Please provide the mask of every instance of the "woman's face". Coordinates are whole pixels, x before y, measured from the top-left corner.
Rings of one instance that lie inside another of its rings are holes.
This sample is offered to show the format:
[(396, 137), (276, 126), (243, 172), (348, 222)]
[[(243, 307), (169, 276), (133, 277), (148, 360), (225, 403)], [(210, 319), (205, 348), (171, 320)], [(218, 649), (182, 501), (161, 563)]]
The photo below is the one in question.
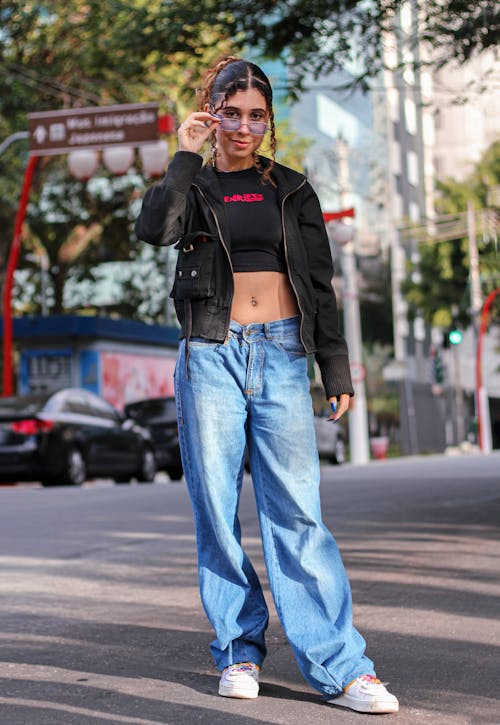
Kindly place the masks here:
[(258, 149), (265, 135), (252, 133), (249, 128), (248, 123), (254, 122), (267, 123), (269, 115), (265, 98), (258, 90), (251, 88), (246, 90), (239, 90), (220, 105), (216, 105), (211, 110), (226, 119), (241, 120), (241, 125), (237, 131), (225, 131), (219, 125), (215, 130), (218, 152), (215, 165), (221, 170), (228, 171), (240, 170), (252, 167), (254, 162), (252, 154)]

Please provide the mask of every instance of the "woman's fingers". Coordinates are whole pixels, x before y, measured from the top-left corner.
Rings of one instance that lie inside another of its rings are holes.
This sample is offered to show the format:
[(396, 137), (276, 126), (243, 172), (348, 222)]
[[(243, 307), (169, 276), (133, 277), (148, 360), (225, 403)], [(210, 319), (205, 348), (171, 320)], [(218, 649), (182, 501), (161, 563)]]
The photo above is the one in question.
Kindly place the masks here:
[(209, 112), (196, 112), (189, 115), (186, 119), (180, 126), (178, 130), (178, 134), (179, 150), (185, 150), (195, 152), (199, 152), (215, 127), (220, 123), (220, 119), (214, 118)]
[(329, 401), (332, 407), (332, 413), (328, 419), (337, 422), (342, 416), (349, 408), (350, 398), (349, 394), (341, 394), (339, 397), (335, 396), (330, 397)]

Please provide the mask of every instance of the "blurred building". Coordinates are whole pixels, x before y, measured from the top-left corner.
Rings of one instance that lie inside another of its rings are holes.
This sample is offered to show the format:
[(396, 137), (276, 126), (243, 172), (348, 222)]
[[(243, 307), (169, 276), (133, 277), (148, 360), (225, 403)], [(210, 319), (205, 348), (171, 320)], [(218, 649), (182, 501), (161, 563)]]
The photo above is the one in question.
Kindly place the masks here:
[[(332, 211), (351, 206), (356, 208), (356, 253), (361, 271), (365, 260), (391, 258), (394, 359), (386, 372), (387, 379), (399, 385), (401, 404), (401, 419), (405, 421), (402, 444), (405, 453), (440, 450), (457, 440), (461, 432), (445, 422), (456, 419), (454, 381), (450, 376), (447, 404), (433, 394), (429, 357), (431, 349), (441, 341), (441, 331), (429, 329), (419, 317), (409, 323), (407, 305), (400, 290), (410, 262), (417, 263), (422, 230), (434, 235), (439, 224), (435, 211), (435, 180), (449, 176), (461, 180), (465, 178), (486, 148), (500, 136), (500, 98), (495, 91), (495, 73), (499, 69), (492, 55), (487, 53), (465, 65), (449, 65), (438, 71), (428, 48), (419, 41), (418, 2), (410, 0), (401, 5), (395, 17), (395, 31), (384, 39), (385, 69), (368, 94), (339, 90), (349, 79), (348, 71), (306, 82), (307, 90), (288, 112), (293, 130), (313, 141), (306, 158), (307, 173), (317, 191), (324, 210)], [(473, 366), (473, 344), (463, 344), (462, 351), (465, 429), (474, 413), (473, 384), (469, 374)], [(347, 173), (342, 173), (339, 140), (347, 150)], [(272, 70), (283, 78), (283, 71), (274, 66)], [(335, 284), (342, 295), (341, 279)]]
[[(440, 442), (438, 431), (446, 430), (445, 444), (456, 443), (461, 431), (455, 426), (446, 428), (446, 421), (456, 421), (455, 391), (451, 389), (448, 403), (433, 398), (429, 373), (429, 352), (441, 339), (441, 331), (429, 329), (418, 316), (411, 325), (408, 321), (407, 307), (400, 291), (401, 282), (406, 278), (408, 263), (418, 261), (421, 230), (439, 236), (439, 225), (434, 206), (436, 179), (450, 176), (463, 181), (488, 146), (500, 137), (500, 100), (495, 88), (495, 73), (498, 80), (499, 66), (493, 55), (486, 53), (464, 65), (452, 64), (438, 70), (435, 58), (427, 46), (419, 40), (418, 2), (410, 0), (401, 5), (395, 17), (395, 30), (384, 38), (384, 58), (386, 69), (382, 74), (380, 86), (373, 90), (374, 126), (379, 133), (385, 133), (388, 146), (386, 200), (389, 218), (394, 326), (394, 362), (387, 370), (387, 379), (400, 380), (401, 418), (407, 422), (403, 443), (406, 452), (417, 452), (430, 446), (433, 438)], [(462, 345), (460, 366), (468, 373), (459, 377), (459, 388), (465, 390), (464, 427), (467, 433), (468, 420), (474, 413), (473, 389), (474, 344)], [(457, 387), (456, 376), (452, 375), (448, 385)], [(465, 223), (462, 236), (468, 235)], [(490, 397), (497, 393), (491, 388)], [(429, 437), (429, 430), (436, 433)]]
[(464, 65), (460, 66), (456, 64), (447, 66), (434, 73), (432, 101), (431, 109), (433, 113), (435, 132), (435, 140), (433, 160), (436, 177), (442, 179), (449, 177), (462, 181), (469, 175), (485, 150), (494, 142), (500, 140), (500, 65), (492, 50), (474, 58)]

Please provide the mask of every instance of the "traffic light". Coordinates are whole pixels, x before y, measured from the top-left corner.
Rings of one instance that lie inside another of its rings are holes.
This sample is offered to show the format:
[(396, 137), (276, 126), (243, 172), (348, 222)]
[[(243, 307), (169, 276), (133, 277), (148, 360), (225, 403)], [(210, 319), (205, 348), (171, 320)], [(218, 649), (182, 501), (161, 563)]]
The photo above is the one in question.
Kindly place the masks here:
[(442, 357), (437, 349), (433, 357), (433, 375), (434, 383), (439, 385), (444, 382), (444, 371)]
[(441, 386), (444, 384), (446, 375), (446, 370), (440, 350), (440, 348), (434, 345), (431, 345), (429, 350), (430, 366), (430, 381), (433, 386)]
[(444, 330), (443, 337), (443, 347), (448, 348), (451, 346), (456, 346), (461, 343), (463, 338), (463, 334), (459, 326), (457, 316), (453, 312), (451, 324)]
[(453, 345), (457, 345), (461, 343), (463, 338), (462, 332), (458, 329), (456, 325), (453, 325), (448, 332), (448, 337), (449, 343)]

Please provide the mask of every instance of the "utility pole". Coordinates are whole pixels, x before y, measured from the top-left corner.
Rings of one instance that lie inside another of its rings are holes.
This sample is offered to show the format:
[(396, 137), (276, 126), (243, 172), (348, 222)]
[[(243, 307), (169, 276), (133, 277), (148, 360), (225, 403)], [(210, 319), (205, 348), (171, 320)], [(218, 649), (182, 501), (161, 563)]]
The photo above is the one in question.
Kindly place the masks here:
[(477, 246), (475, 216), (473, 204), (469, 199), (467, 206), (467, 222), (468, 244), (471, 305), (471, 312), (473, 320), (474, 331), (477, 338), (478, 318), (480, 314), (482, 306), (482, 296), (479, 267), (479, 256)]
[[(349, 351), (352, 369), (354, 365), (358, 371), (363, 371), (362, 358), (363, 358), (357, 277), (357, 272), (352, 238), (341, 247), (341, 257), (344, 291), (344, 329)], [(364, 374), (352, 375), (355, 389), (355, 397), (348, 417), (351, 460), (352, 464), (364, 464), (370, 461), (367, 410)], [(341, 208), (345, 207), (347, 193), (349, 186), (348, 148), (343, 139), (339, 137), (337, 143), (339, 198)]]
[[(474, 207), (472, 201), (468, 199), (467, 206), (467, 228), (469, 260), (470, 294), (472, 325), (474, 336), (474, 348), (477, 349), (479, 336), (479, 318), (481, 314), (482, 304), (482, 297), (479, 264), (479, 257), (477, 245), (476, 228)], [(476, 389), (474, 398), (475, 416), (478, 425), (481, 417), (485, 418), (489, 413), (489, 404), (487, 394), (485, 388), (481, 386), (481, 389)]]

